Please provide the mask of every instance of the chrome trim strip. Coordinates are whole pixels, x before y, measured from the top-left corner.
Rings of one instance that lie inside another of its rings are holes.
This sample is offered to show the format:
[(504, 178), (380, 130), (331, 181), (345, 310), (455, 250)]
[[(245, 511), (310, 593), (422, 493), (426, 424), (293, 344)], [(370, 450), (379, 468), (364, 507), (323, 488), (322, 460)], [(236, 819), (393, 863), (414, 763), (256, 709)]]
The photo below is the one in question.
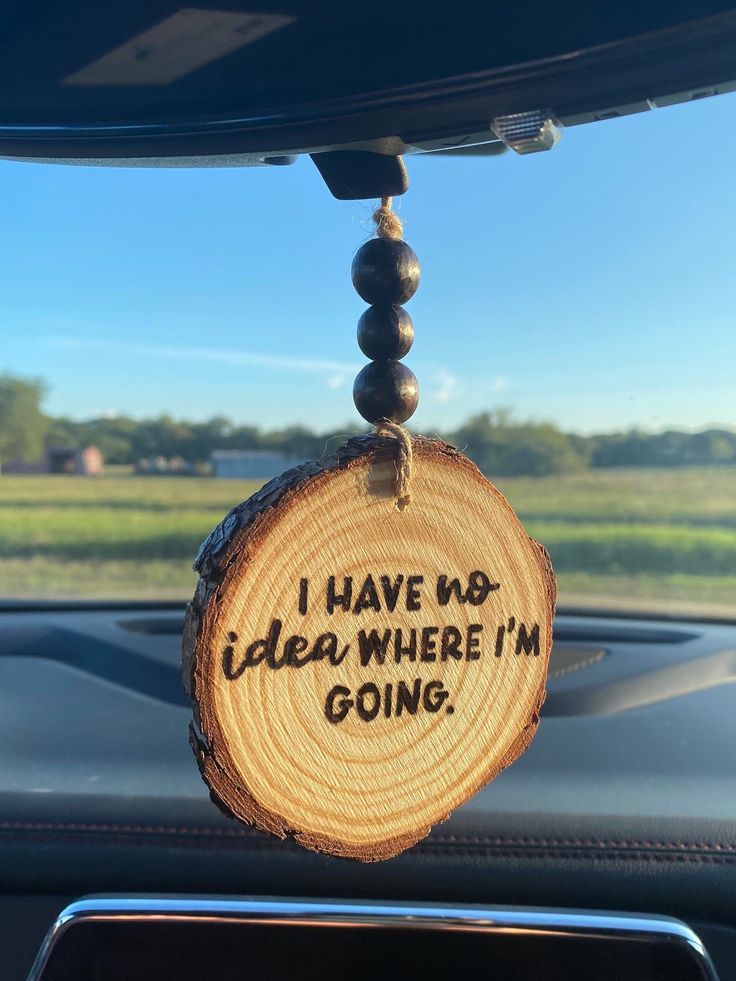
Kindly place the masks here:
[(426, 904), (335, 901), (331, 902), (283, 899), (227, 899), (191, 896), (187, 897), (102, 897), (79, 900), (65, 908), (47, 933), (27, 981), (39, 981), (55, 946), (64, 933), (76, 922), (94, 920), (158, 921), (165, 920), (258, 923), (324, 926), (360, 926), (366, 928), (424, 929), (524, 934), (536, 936), (581, 936), (605, 938), (617, 937), (629, 941), (667, 940), (690, 948), (701, 971), (703, 981), (719, 981), (714, 966), (700, 938), (682, 922), (673, 918), (632, 913), (514, 907), (497, 908), (465, 905), (439, 906)]

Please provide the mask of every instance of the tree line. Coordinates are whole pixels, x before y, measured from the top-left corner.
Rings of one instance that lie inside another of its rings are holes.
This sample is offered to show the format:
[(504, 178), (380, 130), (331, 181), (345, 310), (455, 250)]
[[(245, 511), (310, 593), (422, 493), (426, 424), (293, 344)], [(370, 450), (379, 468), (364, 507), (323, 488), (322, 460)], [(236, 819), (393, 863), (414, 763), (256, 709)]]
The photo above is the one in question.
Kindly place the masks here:
[[(221, 415), (200, 423), (164, 417), (138, 420), (123, 415), (80, 421), (47, 415), (41, 410), (44, 383), (0, 375), (0, 460), (20, 459), (35, 460), (49, 447), (82, 448), (91, 445), (99, 447), (107, 464), (134, 464), (147, 457), (177, 457), (194, 464), (208, 463), (213, 450), (276, 450), (295, 458), (314, 459), (333, 449), (349, 435), (344, 429), (318, 433), (300, 425), (266, 431), (254, 425), (236, 425)], [(470, 455), (484, 472), (498, 476), (511, 475), (540, 476), (606, 467), (736, 466), (736, 429), (710, 429), (695, 433), (676, 431), (648, 433), (637, 430), (588, 436), (566, 433), (550, 423), (518, 422), (505, 410), (476, 414), (455, 430), (437, 434)]]

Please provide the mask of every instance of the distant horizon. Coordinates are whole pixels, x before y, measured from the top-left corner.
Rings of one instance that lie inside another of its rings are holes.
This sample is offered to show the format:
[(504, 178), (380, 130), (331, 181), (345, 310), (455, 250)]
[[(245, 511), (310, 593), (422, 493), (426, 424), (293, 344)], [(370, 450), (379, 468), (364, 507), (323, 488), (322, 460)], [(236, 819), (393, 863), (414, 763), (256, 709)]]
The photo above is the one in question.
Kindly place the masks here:
[[(449, 431), (477, 412), (508, 408), (516, 419), (548, 421), (567, 433), (695, 431), (736, 426), (736, 294), (731, 287), (736, 261), (735, 93), (567, 129), (555, 150), (520, 158), (511, 152), (494, 158), (417, 155), (406, 158), (413, 186), (395, 202), (422, 267), (422, 287), (407, 305), (417, 336), (406, 361), (420, 380), (420, 406), (411, 423), (418, 432)], [(317, 431), (361, 426), (350, 397), (353, 378), (365, 361), (356, 344), (356, 323), (365, 306), (350, 285), (351, 256), (371, 232), (372, 201), (334, 201), (308, 157), (291, 167), (206, 169), (91, 168), (0, 161), (4, 253), (0, 271), (0, 317), (5, 325), (0, 370), (48, 380), (47, 413), (79, 419), (119, 415), (203, 420), (219, 414), (271, 430), (302, 423)], [(710, 152), (713, 132), (718, 133), (718, 153)]]
[[(266, 432), (274, 432), (292, 428), (303, 428), (317, 435), (333, 433), (343, 430), (371, 428), (365, 421), (359, 418), (328, 426), (311, 426), (298, 419), (278, 426), (270, 427), (255, 419), (235, 419), (223, 412), (200, 418), (168, 413), (156, 415), (140, 415), (128, 412), (106, 413), (91, 416), (61, 415), (49, 413), (42, 404), (43, 413), (50, 419), (69, 419), (72, 423), (87, 424), (102, 420), (129, 419), (137, 423), (168, 417), (175, 423), (201, 425), (219, 416), (235, 427), (251, 427)], [(526, 417), (522, 418), (512, 411), (509, 406), (497, 405), (492, 408), (475, 410), (454, 426), (429, 426), (419, 431), (411, 420), (406, 424), (409, 429), (421, 435), (431, 436), (440, 431), (447, 432), (459, 428), (475, 416), (500, 412), (507, 413), (509, 422), (513, 425), (552, 425), (568, 435), (591, 437), (621, 433), (640, 432), (646, 435), (660, 435), (667, 432), (678, 432), (690, 435), (710, 431), (724, 431), (736, 434), (736, 424), (712, 422), (692, 427), (673, 425), (665, 425), (655, 430), (635, 425), (625, 428), (613, 428), (590, 431), (563, 428), (551, 419)]]

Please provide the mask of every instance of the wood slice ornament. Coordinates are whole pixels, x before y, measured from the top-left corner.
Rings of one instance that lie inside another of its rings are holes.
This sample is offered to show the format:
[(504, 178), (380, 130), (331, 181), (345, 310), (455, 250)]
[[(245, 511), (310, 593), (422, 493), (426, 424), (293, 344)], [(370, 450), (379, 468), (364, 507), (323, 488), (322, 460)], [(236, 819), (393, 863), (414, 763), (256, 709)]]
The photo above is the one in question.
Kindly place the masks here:
[[(195, 707), (190, 741), (213, 800), (227, 813), (258, 828), (321, 852), (367, 861), (390, 858), (412, 845), (519, 756), (533, 739), (544, 698), (555, 602), (555, 582), (546, 550), (527, 536), (507, 501), (470, 460), (442, 441), (408, 437), (402, 429), (398, 436), (365, 435), (352, 438), (331, 457), (287, 471), (231, 512), (204, 543), (194, 565), (201, 577), (186, 619), (183, 643), (185, 685)], [(410, 500), (406, 489), (407, 453), (411, 482)], [(401, 428), (380, 423), (379, 433)]]

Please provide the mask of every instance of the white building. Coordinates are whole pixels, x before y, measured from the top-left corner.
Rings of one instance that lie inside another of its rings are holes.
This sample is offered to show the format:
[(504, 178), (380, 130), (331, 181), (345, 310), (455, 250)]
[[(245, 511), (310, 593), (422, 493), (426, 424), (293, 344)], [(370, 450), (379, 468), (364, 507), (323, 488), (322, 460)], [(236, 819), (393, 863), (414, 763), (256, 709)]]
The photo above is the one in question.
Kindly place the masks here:
[(277, 451), (267, 450), (214, 450), (211, 455), (211, 460), (214, 476), (223, 479), (255, 479), (268, 480), (293, 467), (303, 463), (303, 459)]

